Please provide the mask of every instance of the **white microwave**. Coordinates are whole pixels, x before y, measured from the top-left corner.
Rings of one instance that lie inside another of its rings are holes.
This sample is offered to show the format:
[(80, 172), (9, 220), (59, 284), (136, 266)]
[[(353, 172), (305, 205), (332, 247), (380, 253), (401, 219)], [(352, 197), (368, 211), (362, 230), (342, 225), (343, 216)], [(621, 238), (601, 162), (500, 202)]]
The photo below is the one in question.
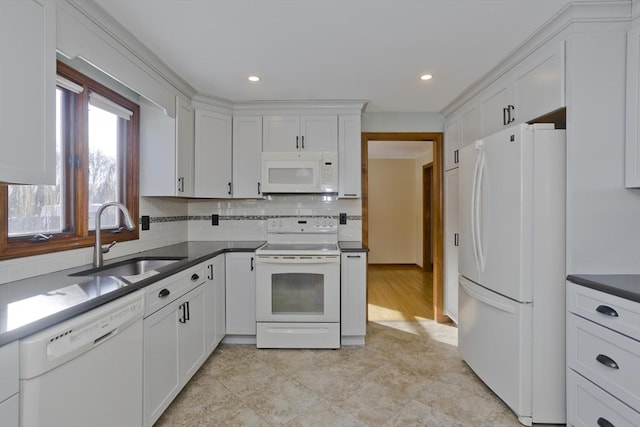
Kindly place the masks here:
[(338, 193), (338, 167), (337, 152), (262, 152), (262, 193)]

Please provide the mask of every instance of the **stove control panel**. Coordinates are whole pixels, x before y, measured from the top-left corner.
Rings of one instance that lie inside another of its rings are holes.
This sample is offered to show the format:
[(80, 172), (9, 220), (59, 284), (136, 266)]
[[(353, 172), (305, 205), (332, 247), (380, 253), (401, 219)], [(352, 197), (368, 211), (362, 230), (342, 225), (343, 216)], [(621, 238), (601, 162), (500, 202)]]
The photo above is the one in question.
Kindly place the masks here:
[(267, 225), (267, 232), (272, 233), (310, 234), (327, 233), (329, 234), (338, 232), (338, 219), (331, 217), (284, 217), (269, 219)]

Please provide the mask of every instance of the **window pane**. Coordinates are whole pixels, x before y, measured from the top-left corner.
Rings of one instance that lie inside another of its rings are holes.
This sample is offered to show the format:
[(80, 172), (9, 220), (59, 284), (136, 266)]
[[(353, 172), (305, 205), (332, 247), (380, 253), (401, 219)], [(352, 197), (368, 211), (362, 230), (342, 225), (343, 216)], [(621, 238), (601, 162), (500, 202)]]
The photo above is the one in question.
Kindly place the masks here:
[[(93, 105), (89, 104), (89, 192), (88, 196), (89, 210), (89, 230), (95, 230), (95, 214), (99, 206), (105, 202), (116, 201), (122, 202), (124, 198), (120, 183), (121, 172), (118, 166), (123, 163), (119, 160), (122, 150), (118, 149), (121, 147), (120, 135), (127, 132), (122, 132), (122, 128), (127, 126), (127, 121), (120, 119), (117, 115)], [(117, 227), (119, 223), (119, 211), (113, 207), (104, 211), (101, 218), (101, 227)]]
[(8, 237), (15, 237), (27, 235), (59, 233), (65, 231), (66, 223), (65, 218), (66, 214), (65, 207), (62, 203), (64, 196), (63, 176), (64, 172), (63, 160), (66, 156), (63, 150), (64, 126), (68, 101), (76, 95), (57, 87), (56, 95), (56, 185), (8, 185)]

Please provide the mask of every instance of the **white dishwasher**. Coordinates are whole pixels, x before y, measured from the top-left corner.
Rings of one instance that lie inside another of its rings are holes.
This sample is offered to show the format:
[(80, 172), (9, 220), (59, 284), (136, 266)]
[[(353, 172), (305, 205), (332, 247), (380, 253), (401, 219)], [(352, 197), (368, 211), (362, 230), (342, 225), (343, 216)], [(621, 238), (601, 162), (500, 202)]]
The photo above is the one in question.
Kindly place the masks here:
[(144, 290), (120, 298), (20, 341), (20, 426), (25, 427), (70, 427), (74, 426), (137, 427), (142, 424), (142, 395)]

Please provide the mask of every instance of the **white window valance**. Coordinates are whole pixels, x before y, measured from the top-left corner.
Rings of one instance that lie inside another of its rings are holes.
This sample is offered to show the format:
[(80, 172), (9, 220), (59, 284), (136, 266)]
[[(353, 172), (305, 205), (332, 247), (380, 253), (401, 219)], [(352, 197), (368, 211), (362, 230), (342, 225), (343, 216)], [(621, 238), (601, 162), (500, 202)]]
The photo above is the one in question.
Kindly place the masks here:
[(125, 120), (129, 120), (133, 114), (133, 112), (126, 108), (95, 92), (89, 92), (89, 103), (94, 106), (114, 114)]
[(56, 85), (59, 87), (63, 88), (72, 92), (76, 94), (82, 93), (84, 89), (83, 86), (77, 84), (61, 76), (57, 75), (56, 78)]

